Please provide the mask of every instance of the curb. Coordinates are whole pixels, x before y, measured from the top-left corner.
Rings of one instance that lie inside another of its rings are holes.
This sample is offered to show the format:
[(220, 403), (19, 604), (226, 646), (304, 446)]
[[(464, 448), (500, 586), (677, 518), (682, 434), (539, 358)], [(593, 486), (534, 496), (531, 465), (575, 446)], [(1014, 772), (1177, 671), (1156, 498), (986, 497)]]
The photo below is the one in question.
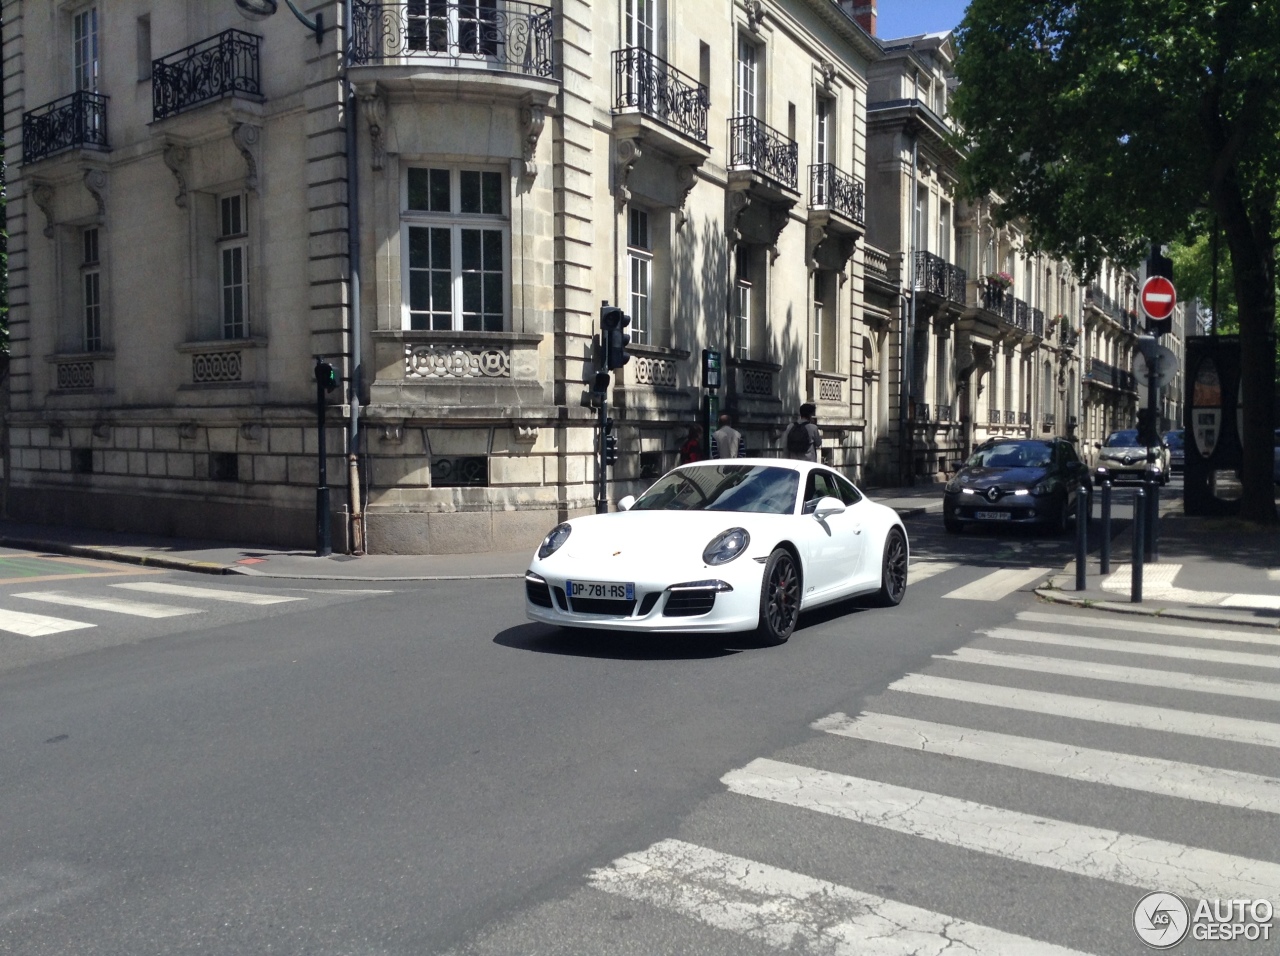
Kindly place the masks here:
[(524, 572), (466, 575), (420, 575), (414, 576), (398, 575), (357, 577), (334, 575), (299, 573), (266, 572), (254, 569), (247, 569), (236, 567), (224, 567), (222, 573), (226, 574), (273, 579), (314, 580), (375, 583), (384, 582), (416, 582), (520, 579), (524, 579)]
[(1212, 615), (1192, 609), (1163, 607), (1153, 608), (1137, 605), (1075, 597), (1067, 592), (1052, 588), (1037, 588), (1034, 593), (1039, 597), (1053, 603), (1106, 612), (1212, 624), (1225, 624), (1257, 627), (1272, 630), (1280, 629), (1280, 620), (1269, 622), (1237, 615)]
[(0, 536), (0, 546), (42, 551), (101, 560), (108, 560), (144, 566), (209, 574), (222, 575), (236, 572), (222, 564), (133, 552), (98, 546), (66, 544), (41, 540)]

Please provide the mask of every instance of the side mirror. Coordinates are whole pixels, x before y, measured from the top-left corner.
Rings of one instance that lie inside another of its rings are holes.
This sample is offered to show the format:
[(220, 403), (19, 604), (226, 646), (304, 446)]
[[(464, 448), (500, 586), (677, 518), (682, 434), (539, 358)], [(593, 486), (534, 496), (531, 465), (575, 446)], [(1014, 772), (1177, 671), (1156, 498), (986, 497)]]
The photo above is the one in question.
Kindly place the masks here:
[(627, 495), (618, 501), (616, 505), (618, 511), (622, 512), (630, 510), (635, 503), (636, 499), (634, 495)]
[(846, 505), (839, 499), (831, 496), (827, 496), (819, 500), (814, 510), (814, 517), (820, 521), (824, 521), (828, 517), (846, 512)]

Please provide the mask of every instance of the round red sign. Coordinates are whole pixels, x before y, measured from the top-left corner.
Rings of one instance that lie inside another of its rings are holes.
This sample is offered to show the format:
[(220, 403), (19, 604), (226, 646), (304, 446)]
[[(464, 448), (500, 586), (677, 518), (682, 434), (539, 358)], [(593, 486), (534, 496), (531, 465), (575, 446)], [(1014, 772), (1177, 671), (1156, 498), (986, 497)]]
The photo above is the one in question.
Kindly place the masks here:
[(1169, 279), (1159, 276), (1152, 276), (1145, 281), (1140, 292), (1140, 303), (1147, 316), (1154, 320), (1161, 320), (1169, 318), (1173, 313), (1176, 302), (1176, 293), (1174, 285)]

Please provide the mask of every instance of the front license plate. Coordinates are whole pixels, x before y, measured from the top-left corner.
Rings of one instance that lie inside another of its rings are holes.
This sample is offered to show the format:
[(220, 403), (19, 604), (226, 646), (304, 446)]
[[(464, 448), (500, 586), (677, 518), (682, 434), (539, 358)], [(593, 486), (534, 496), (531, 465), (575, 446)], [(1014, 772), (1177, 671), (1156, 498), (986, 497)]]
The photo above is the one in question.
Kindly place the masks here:
[(570, 598), (580, 598), (634, 601), (634, 582), (608, 582), (566, 581), (566, 590)]
[(976, 511), (975, 518), (982, 520), (1012, 520), (1012, 513), (1004, 511)]

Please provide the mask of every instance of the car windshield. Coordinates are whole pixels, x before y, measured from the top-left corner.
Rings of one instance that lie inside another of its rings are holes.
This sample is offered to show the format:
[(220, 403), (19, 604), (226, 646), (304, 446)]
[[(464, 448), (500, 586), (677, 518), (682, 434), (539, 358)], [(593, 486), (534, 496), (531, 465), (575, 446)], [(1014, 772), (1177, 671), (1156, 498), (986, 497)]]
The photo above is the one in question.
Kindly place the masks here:
[(1184, 448), (1184, 433), (1181, 431), (1171, 431), (1165, 434), (1164, 439), (1171, 449), (1178, 450)]
[(719, 465), (678, 469), (666, 475), (645, 492), (629, 510), (690, 510), (790, 514), (794, 512), (799, 484), (799, 473), (793, 469), (773, 466)]
[(1046, 442), (1002, 442), (977, 450), (966, 463), (966, 467), (1011, 468), (1036, 467), (1047, 467), (1051, 460), (1051, 446)]
[(1104, 447), (1133, 447), (1140, 446), (1141, 443), (1139, 439), (1137, 430), (1123, 430), (1111, 433), (1106, 439), (1104, 443)]

